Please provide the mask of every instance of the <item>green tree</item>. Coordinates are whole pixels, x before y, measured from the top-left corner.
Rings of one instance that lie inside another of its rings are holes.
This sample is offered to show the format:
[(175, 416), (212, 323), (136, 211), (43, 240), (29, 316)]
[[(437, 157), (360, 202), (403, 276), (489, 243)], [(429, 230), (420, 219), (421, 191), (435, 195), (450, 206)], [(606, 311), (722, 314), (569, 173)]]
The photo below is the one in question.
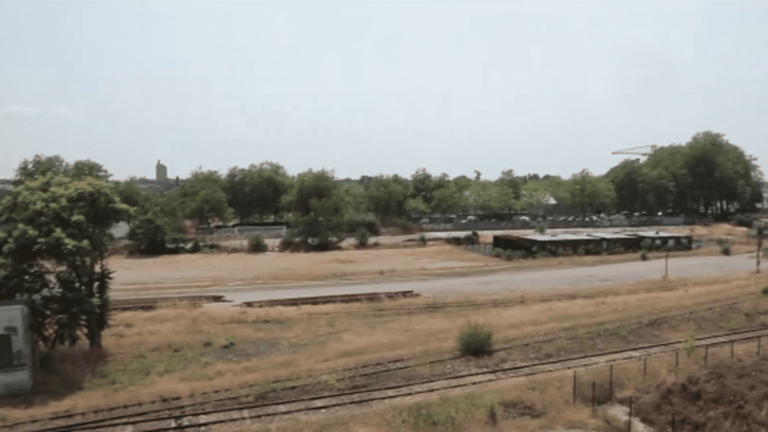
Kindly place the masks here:
[(276, 163), (267, 161), (257, 165), (250, 165), (248, 169), (232, 168), (227, 174), (224, 188), (229, 206), (233, 208), (241, 222), (248, 220), (251, 216), (257, 215), (262, 219), (270, 215), (276, 220), (282, 209), (281, 201), (291, 186), (291, 179), (283, 167)]
[(287, 202), (292, 208), (291, 226), (309, 247), (316, 250), (328, 250), (344, 239), (345, 218), (346, 210), (344, 206), (345, 201), (341, 187), (334, 180), (333, 173), (322, 170), (317, 172), (310, 170), (297, 175), (294, 189), (291, 193)]
[(32, 313), (32, 327), (41, 342), (50, 349), (61, 344), (75, 345), (81, 331), (85, 333), (92, 348), (101, 347), (101, 333), (107, 323), (109, 308), (109, 283), (111, 273), (107, 266), (106, 255), (110, 239), (109, 228), (130, 215), (130, 208), (121, 203), (112, 185), (103, 180), (87, 176), (78, 180), (63, 176), (58, 169), (45, 169), (46, 173), (34, 173), (29, 164), (21, 163), (15, 189), (4, 195), (0, 204), (0, 213), (5, 225), (0, 235), (2, 254), (0, 261), (0, 299), (25, 299)]
[(431, 205), (431, 210), (443, 214), (455, 213), (464, 203), (462, 194), (457, 190), (453, 184), (449, 183), (447, 185), (434, 191), (433, 196), (433, 201)]
[(420, 196), (415, 198), (408, 199), (405, 204), (405, 209), (409, 214), (413, 214), (421, 216), (431, 213), (430, 207)]
[(643, 200), (640, 189), (640, 178), (643, 166), (639, 159), (626, 159), (606, 173), (605, 177), (612, 183), (616, 197), (616, 207), (618, 211), (638, 212), (642, 210), (643, 204)]
[(157, 255), (166, 253), (168, 243), (182, 243), (186, 241), (183, 224), (183, 219), (177, 201), (174, 196), (164, 195), (156, 195), (148, 193), (142, 195), (139, 203), (135, 209), (130, 224), (130, 231), (128, 237), (133, 243), (136, 250), (139, 254)]
[(395, 175), (390, 177), (380, 176), (370, 179), (365, 186), (365, 192), (367, 196), (369, 207), (380, 220), (387, 221), (402, 217), (405, 212), (405, 204), (411, 192), (410, 185), (407, 180)]
[(573, 175), (567, 183), (567, 188), (569, 200), (568, 203), (571, 208), (580, 210), (584, 218), (589, 210), (590, 212), (607, 211), (612, 209), (615, 198), (615, 192), (613, 187), (609, 180), (603, 177), (594, 177), (588, 170), (584, 169), (580, 173)]
[(224, 189), (224, 181), (216, 171), (199, 171), (193, 173), (190, 179), (183, 184), (174, 194), (178, 201), (185, 217), (196, 220), (200, 226), (210, 227), (216, 221), (225, 222), (230, 219), (232, 211), (227, 204), (227, 199)]

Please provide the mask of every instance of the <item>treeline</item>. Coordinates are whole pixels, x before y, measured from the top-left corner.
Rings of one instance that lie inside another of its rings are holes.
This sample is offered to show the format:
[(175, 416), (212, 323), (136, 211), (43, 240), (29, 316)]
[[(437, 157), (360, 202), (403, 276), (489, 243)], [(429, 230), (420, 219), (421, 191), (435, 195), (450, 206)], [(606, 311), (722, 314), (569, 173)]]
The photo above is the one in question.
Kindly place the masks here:
[[(218, 224), (286, 221), (290, 223), (292, 236), (317, 249), (329, 249), (348, 234), (362, 229), (376, 235), (382, 225), (399, 225), (431, 215), (475, 214), (495, 217), (532, 211), (542, 214), (573, 215), (577, 217), (614, 212), (704, 215), (723, 220), (735, 213), (753, 211), (762, 201), (763, 176), (755, 160), (726, 140), (722, 134), (705, 132), (694, 135), (686, 145), (672, 145), (658, 149), (644, 162), (638, 159), (624, 160), (601, 177), (584, 170), (566, 179), (557, 176), (532, 174), (520, 176), (507, 169), (495, 180), (483, 180), (477, 170), (472, 178), (462, 175), (451, 179), (447, 174), (434, 175), (421, 168), (407, 178), (396, 175), (363, 176), (358, 180), (337, 180), (331, 170), (308, 171), (292, 176), (278, 163), (266, 162), (245, 168), (233, 167), (225, 175), (215, 171), (196, 171), (171, 192), (160, 194), (145, 190), (136, 181), (112, 182), (120, 200), (132, 208), (129, 237), (141, 253), (162, 253), (168, 244), (186, 242), (186, 231)], [(18, 182), (47, 170), (69, 171), (74, 176), (92, 175), (107, 180), (110, 174), (94, 161), (80, 161), (68, 166), (60, 157), (36, 156), (33, 160), (21, 162), (14, 181)], [(196, 227), (185, 226), (185, 221), (193, 221)]]

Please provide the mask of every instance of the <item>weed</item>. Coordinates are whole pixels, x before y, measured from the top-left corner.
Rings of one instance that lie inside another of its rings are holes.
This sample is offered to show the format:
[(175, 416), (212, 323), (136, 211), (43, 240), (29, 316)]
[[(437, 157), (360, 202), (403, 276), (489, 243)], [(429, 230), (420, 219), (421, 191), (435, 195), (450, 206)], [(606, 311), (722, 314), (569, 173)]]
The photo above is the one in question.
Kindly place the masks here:
[(649, 251), (653, 249), (653, 243), (650, 239), (646, 238), (641, 241), (640, 246), (640, 247), (642, 251)]
[(546, 233), (547, 229), (547, 227), (542, 224), (540, 224), (536, 226), (535, 230), (538, 234), (542, 235)]
[(326, 318), (326, 325), (329, 327), (333, 328), (335, 327), (337, 318), (334, 316), (330, 316)]
[(493, 257), (498, 258), (504, 256), (505, 252), (503, 249), (499, 248), (494, 248), (491, 254)]
[(214, 337), (211, 335), (207, 335), (204, 340), (203, 345), (205, 347), (210, 347), (213, 345), (214, 341)]
[(479, 356), (490, 354), (492, 349), (492, 343), (493, 331), (489, 327), (475, 323), (468, 323), (461, 331), (458, 338), (459, 350), (462, 355)]
[(225, 339), (225, 342), (222, 346), (223, 349), (229, 349), (235, 346), (236, 345), (236, 341), (234, 337), (235, 336), (230, 336)]
[(420, 245), (425, 246), (427, 244), (427, 240), (425, 236), (426, 235), (422, 235), (424, 234), (420, 235), (418, 239), (420, 244)]
[(330, 375), (323, 378), (322, 382), (324, 386), (330, 389), (335, 389), (337, 386), (337, 377), (334, 375)]
[(648, 259), (648, 252), (646, 249), (642, 249), (640, 253), (640, 259), (643, 261), (647, 261)]
[(686, 356), (690, 358), (691, 356), (694, 352), (696, 347), (694, 335), (690, 335), (688, 339), (684, 342), (681, 348), (681, 351), (686, 354)]
[(768, 285), (765, 285), (761, 290), (762, 295), (768, 295)]

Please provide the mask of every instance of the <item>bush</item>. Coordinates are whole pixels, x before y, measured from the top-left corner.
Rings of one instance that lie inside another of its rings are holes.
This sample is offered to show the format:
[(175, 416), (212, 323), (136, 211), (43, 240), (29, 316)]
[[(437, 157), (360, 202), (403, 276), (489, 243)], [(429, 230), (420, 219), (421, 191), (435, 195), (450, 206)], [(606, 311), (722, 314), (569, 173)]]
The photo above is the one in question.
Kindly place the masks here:
[(535, 232), (536, 232), (541, 235), (545, 234), (547, 230), (547, 227), (542, 224), (540, 224), (535, 227)]
[(264, 240), (261, 235), (257, 234), (250, 237), (248, 241), (248, 247), (250, 251), (255, 252), (265, 252), (269, 250)]
[(731, 245), (727, 241), (720, 239), (722, 240), (718, 240), (718, 244), (719, 244), (722, 255), (726, 255), (727, 256), (731, 255)]
[(357, 241), (358, 246), (363, 247), (367, 245), (369, 240), (369, 233), (365, 228), (361, 227), (356, 231), (355, 237)]
[(768, 285), (765, 285), (761, 290), (761, 294), (764, 295), (768, 295)]
[(295, 234), (293, 230), (287, 230), (281, 240), (280, 246), (282, 250), (286, 250), (291, 248), (293, 246), (295, 239)]
[(463, 237), (463, 244), (468, 245), (475, 245), (479, 244), (479, 235), (478, 233), (473, 231), (471, 234), (468, 234)]
[(427, 239), (424, 234), (420, 235), (418, 239), (420, 244), (423, 246), (425, 246), (427, 243)]
[(526, 254), (524, 251), (506, 251), (505, 255), (505, 259), (509, 261), (525, 258)]
[(641, 250), (644, 251), (648, 251), (652, 250), (653, 246), (653, 241), (647, 238), (641, 241), (640, 246)]
[(645, 250), (641, 250), (640, 255), (640, 259), (643, 261), (647, 261), (648, 259), (648, 251), (644, 249)]
[(346, 220), (347, 232), (352, 233), (358, 233), (360, 229), (364, 229), (371, 235), (379, 235), (381, 231), (381, 227), (379, 222), (373, 215), (352, 215)]
[(458, 338), (459, 350), (462, 355), (479, 356), (490, 354), (492, 350), (492, 341), (493, 331), (489, 327), (474, 323), (468, 323), (461, 331)]
[(505, 251), (503, 249), (499, 248), (494, 248), (492, 251), (491, 255), (496, 258), (499, 258), (505, 255)]

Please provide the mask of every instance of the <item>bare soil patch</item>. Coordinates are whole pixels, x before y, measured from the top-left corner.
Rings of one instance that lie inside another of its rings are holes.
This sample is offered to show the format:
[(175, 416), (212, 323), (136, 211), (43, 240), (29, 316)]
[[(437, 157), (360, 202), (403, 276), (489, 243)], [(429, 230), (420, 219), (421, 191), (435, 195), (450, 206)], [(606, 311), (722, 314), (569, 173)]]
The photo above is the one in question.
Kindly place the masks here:
[(726, 362), (720, 362), (700, 369), (678, 382), (660, 385), (644, 396), (637, 405), (637, 414), (646, 422), (660, 431), (670, 427), (674, 416), (674, 431), (731, 431), (738, 432), (745, 431), (768, 430), (768, 415), (765, 410), (768, 399), (768, 357), (763, 356), (758, 359), (750, 361), (737, 360)]

